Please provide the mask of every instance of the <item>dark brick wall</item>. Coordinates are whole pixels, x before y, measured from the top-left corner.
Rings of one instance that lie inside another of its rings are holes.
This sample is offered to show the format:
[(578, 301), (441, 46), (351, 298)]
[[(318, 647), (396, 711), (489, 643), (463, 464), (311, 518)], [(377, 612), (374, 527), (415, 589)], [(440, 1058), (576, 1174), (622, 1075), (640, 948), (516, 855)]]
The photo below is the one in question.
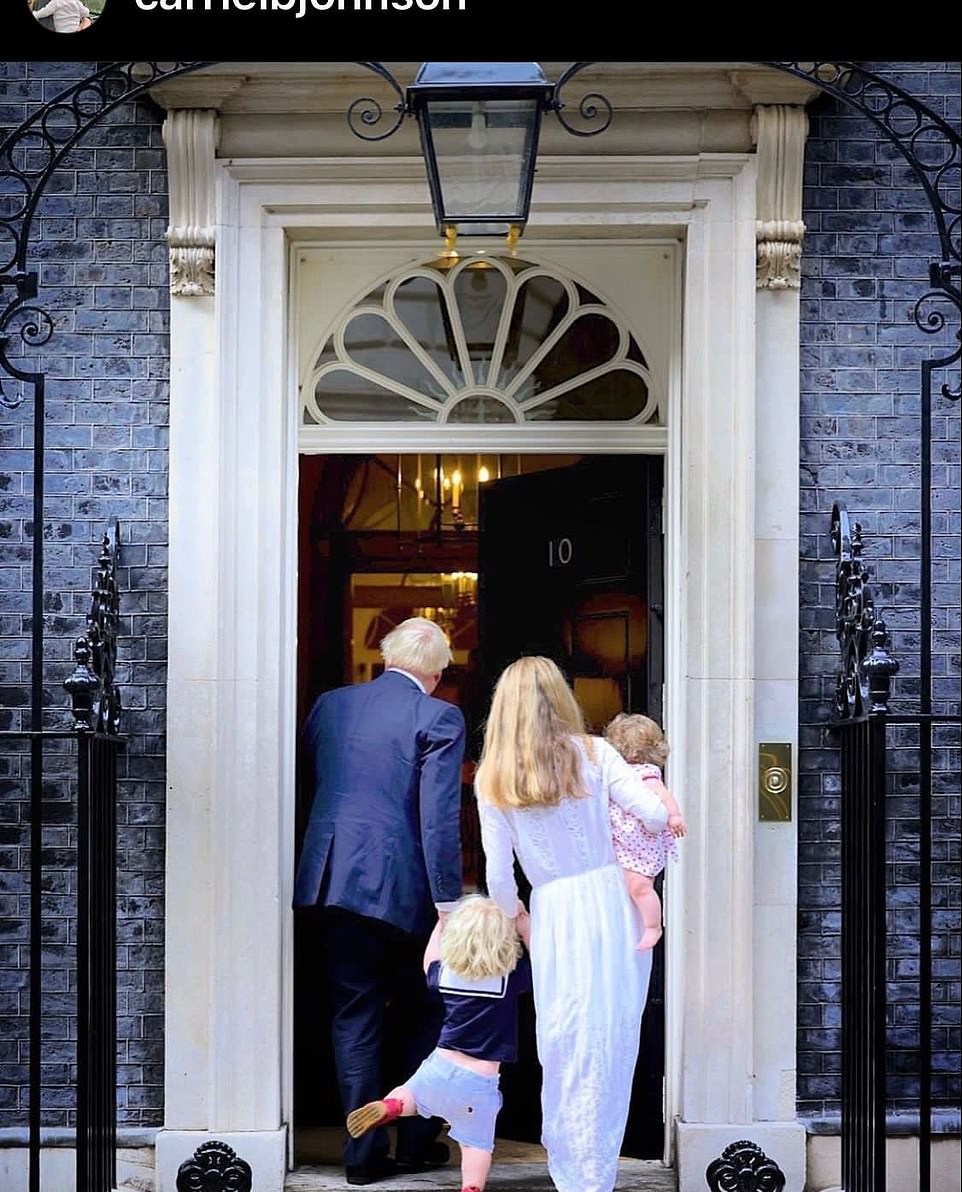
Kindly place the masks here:
[[(163, 1052), (163, 883), (167, 518), (167, 337), (166, 178), (158, 109), (147, 102), (123, 106), (67, 156), (39, 206), (30, 266), (40, 271), (40, 304), (52, 315), (57, 332), (42, 351), (23, 352), (25, 365), (46, 371), (45, 641), (45, 726), (69, 725), (62, 682), (70, 668), (72, 643), (90, 606), (91, 571), (105, 527), (117, 518), (123, 539), (121, 671), (128, 748), (122, 762), (119, 798), (119, 1122), (127, 1126), (160, 1125), (162, 1118)], [(44, 1125), (72, 1125), (74, 1100), (70, 1085), (75, 1057), (75, 809), (71, 785), (56, 775), (74, 764), (68, 756), (54, 754), (49, 761), (44, 836), (44, 1006), (46, 1011)], [(0, 1128), (26, 1126), (29, 806), (25, 803), (27, 763), (5, 744), (0, 762)], [(32, 399), (13, 410), (0, 408), (0, 729), (24, 727), (29, 713), (32, 504)], [(94, 64), (0, 62), (0, 136), (71, 82), (89, 74)]]
[[(849, 106), (823, 96), (810, 108), (811, 126), (806, 153), (801, 345), (801, 574), (799, 842), (799, 1113), (809, 1117), (831, 1116), (838, 1111), (840, 1044), (840, 919), (839, 784), (837, 738), (824, 726), (831, 713), (838, 653), (834, 630), (834, 571), (829, 533), (832, 503), (840, 500), (863, 526), (876, 603), (883, 609), (901, 671), (893, 686), (892, 711), (916, 709), (919, 700), (920, 360), (952, 354), (950, 333), (923, 335), (912, 318), (916, 301), (927, 291), (928, 263), (941, 257), (931, 207), (900, 152), (871, 122)], [(901, 729), (889, 792), (888, 1091), (892, 1110), (910, 1107), (918, 1086), (918, 730)], [(957, 1108), (959, 1099), (959, 731), (942, 729), (936, 733), (933, 894), (935, 1096), (939, 1105)], [(959, 404), (936, 396), (947, 373), (936, 373), (932, 419), (934, 711), (959, 711), (960, 491)], [(959, 63), (866, 64), (959, 128)], [(958, 204), (958, 171), (950, 182)]]

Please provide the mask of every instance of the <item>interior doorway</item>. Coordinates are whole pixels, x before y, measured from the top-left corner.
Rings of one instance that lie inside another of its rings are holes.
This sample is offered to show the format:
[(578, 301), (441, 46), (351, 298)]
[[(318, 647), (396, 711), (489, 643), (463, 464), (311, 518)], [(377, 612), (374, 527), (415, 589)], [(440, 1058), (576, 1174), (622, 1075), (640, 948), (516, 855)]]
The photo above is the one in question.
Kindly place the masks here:
[[(594, 732), (620, 710), (642, 711), (661, 720), (663, 679), (662, 457), (641, 455), (427, 454), (414, 455), (301, 455), (299, 503), (298, 720), (302, 724), (315, 697), (333, 686), (370, 680), (380, 671), (379, 641), (391, 627), (410, 615), (426, 615), (442, 624), (450, 637), (455, 658), (436, 694), (460, 705), (469, 724), (462, 792), (462, 840), (465, 888), (484, 888), (484, 870), (471, 782), (491, 689), (503, 666), (522, 653), (553, 656), (571, 681)], [(294, 1043), (295, 1162), (299, 1161), (299, 1138), (343, 1122), (335, 1081), (315, 924), (309, 913), (295, 916)], [(663, 1149), (664, 1001), (664, 941), (656, 949), (624, 1155), (658, 1159)], [(528, 1143), (540, 1139), (540, 1072), (535, 1049), (533, 1007), (522, 1014), (521, 1056), (502, 1073), (503, 1106), (497, 1136)], [(313, 794), (298, 784), (295, 848), (299, 846)], [(385, 1087), (404, 1077), (388, 1053)]]

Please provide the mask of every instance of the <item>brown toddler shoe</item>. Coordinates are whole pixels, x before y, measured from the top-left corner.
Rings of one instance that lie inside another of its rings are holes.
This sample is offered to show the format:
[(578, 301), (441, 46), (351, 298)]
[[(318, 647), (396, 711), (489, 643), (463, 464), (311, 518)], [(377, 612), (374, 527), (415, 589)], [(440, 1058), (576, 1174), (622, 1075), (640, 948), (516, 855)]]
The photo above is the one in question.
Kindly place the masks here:
[(346, 1127), (352, 1138), (359, 1138), (374, 1127), (392, 1122), (401, 1115), (403, 1107), (402, 1103), (396, 1099), (387, 1098), (370, 1102), (348, 1114), (346, 1121)]

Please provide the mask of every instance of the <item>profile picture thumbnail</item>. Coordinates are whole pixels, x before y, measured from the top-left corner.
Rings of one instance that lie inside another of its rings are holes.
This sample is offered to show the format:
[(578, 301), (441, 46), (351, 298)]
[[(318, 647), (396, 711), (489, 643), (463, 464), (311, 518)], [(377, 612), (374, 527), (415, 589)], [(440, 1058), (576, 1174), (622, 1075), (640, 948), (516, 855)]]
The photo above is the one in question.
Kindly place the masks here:
[(30, 11), (41, 27), (56, 33), (74, 33), (88, 28), (99, 18), (106, 0), (65, 0), (27, 0)]

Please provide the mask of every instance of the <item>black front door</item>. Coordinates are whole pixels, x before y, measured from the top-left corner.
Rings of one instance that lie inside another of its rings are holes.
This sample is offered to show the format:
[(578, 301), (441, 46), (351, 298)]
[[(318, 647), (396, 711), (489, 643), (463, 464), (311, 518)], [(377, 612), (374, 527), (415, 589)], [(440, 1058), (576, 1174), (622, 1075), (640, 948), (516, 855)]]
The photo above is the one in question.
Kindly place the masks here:
[[(553, 658), (570, 679), (593, 732), (599, 733), (618, 710), (644, 712), (661, 722), (663, 670), (662, 538), (661, 527), (662, 460), (654, 456), (591, 456), (573, 465), (507, 478), (484, 486), (480, 515), (479, 588), (479, 634), (481, 689), (488, 696), (502, 668), (521, 655), (541, 654)], [(656, 948), (624, 1153), (635, 1157), (658, 1158), (662, 1152), (662, 1083), (664, 1068), (663, 940)], [(498, 1123), (499, 1137), (534, 1142), (540, 1138), (540, 1070), (535, 1051), (533, 1007), (523, 1012), (520, 1062), (505, 1067), (502, 1078), (504, 1105)], [(523, 897), (528, 890), (518, 874)]]

